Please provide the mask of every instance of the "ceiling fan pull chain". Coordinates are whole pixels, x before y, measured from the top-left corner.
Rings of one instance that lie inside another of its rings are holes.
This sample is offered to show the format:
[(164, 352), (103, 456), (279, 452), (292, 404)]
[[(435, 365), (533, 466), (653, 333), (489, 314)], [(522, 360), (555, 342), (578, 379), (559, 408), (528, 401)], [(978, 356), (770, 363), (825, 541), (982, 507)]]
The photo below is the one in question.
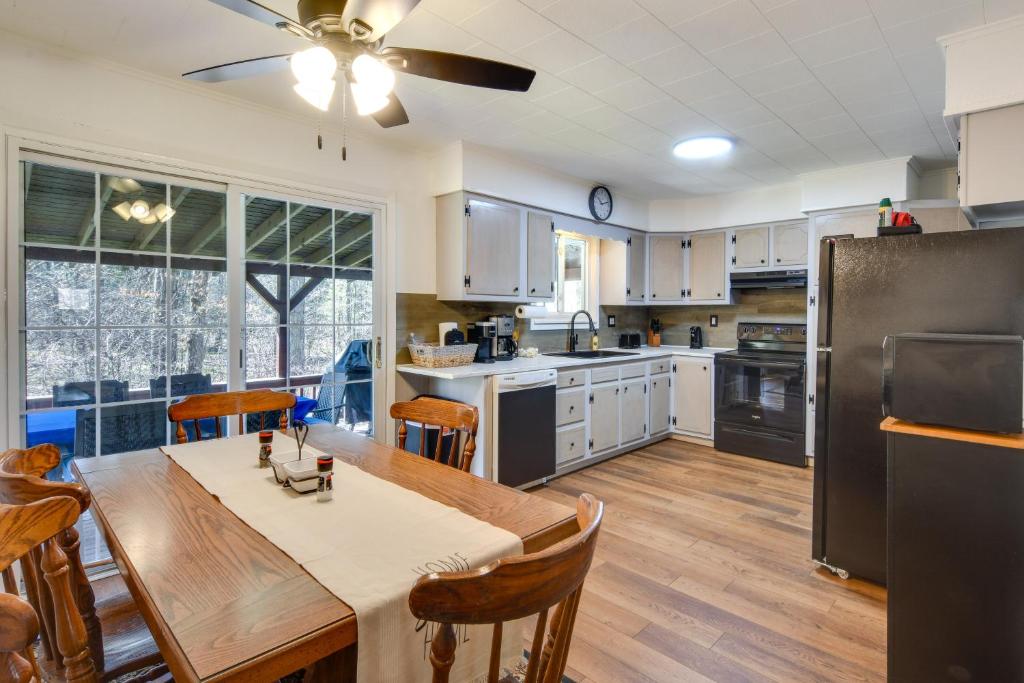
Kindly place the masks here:
[(319, 115), (318, 118), (317, 144), (317, 149), (322, 151), (323, 147), (322, 126), (322, 115)]
[(342, 89), (342, 131), (343, 141), (341, 153), (342, 160), (347, 162), (347, 83)]

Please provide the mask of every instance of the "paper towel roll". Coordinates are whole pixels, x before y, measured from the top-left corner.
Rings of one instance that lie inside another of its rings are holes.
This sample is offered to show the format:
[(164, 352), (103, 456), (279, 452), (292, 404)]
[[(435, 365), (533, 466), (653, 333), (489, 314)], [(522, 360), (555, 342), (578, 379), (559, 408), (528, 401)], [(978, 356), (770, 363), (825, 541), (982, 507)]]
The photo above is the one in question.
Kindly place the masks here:
[(545, 305), (518, 305), (515, 310), (515, 317), (522, 319), (529, 319), (550, 317), (552, 315)]
[(448, 331), (459, 328), (457, 322), (444, 322), (439, 324), (439, 345), (444, 347), (445, 343), (445, 336)]

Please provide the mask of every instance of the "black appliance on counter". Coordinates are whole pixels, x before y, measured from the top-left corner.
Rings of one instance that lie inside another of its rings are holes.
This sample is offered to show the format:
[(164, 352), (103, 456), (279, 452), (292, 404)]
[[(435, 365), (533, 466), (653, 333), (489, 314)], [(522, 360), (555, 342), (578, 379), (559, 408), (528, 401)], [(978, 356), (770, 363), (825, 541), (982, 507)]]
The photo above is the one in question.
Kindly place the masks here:
[(745, 272), (734, 272), (730, 274), (730, 286), (732, 290), (747, 289), (762, 289), (801, 288), (807, 286), (807, 269), (797, 270)]
[(495, 336), (492, 345), (492, 354), (495, 360), (500, 361), (512, 360), (516, 357), (517, 351), (517, 344), (514, 338), (515, 320), (513, 316), (507, 315), (497, 315), (489, 318), (489, 321), (493, 323), (495, 327)]
[(922, 333), (905, 333), (886, 337), (883, 343), (883, 415), (912, 422), (999, 433), (1022, 433), (1022, 386), (1024, 375), (1024, 340), (1020, 336)]
[(690, 337), (689, 348), (694, 349), (700, 349), (704, 347), (703, 338), (703, 332), (701, 326), (690, 326), (689, 331)]
[(472, 323), (467, 324), (467, 343), (477, 343), (477, 348), (473, 362), (482, 363), (495, 363), (496, 330), (496, 326), (495, 322), (489, 320)]
[(634, 333), (624, 333), (619, 335), (618, 347), (625, 349), (637, 349), (641, 347), (642, 339), (640, 333)]
[(737, 332), (738, 350), (715, 354), (715, 416), (714, 441), (716, 449), (803, 467), (807, 466), (805, 435), (805, 404), (806, 324), (739, 323)]
[[(886, 336), (907, 332), (961, 334), (1024, 334), (1024, 229), (1008, 228), (876, 238), (822, 240), (818, 291), (810, 294), (818, 304), (817, 377), (811, 397), (815, 412), (812, 558), (842, 575), (851, 574), (880, 583), (886, 582), (886, 441), (878, 426), (883, 417), (882, 342)], [(962, 358), (964, 364), (977, 363), (977, 358)], [(991, 402), (979, 397), (985, 407)]]

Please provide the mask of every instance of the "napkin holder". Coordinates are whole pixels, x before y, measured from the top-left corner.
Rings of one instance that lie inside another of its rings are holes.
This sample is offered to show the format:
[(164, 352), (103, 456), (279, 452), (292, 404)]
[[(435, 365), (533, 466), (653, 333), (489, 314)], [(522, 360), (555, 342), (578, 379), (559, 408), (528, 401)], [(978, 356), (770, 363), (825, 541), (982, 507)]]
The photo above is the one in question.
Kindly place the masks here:
[(286, 476), (286, 485), (300, 493), (307, 493), (317, 490), (318, 480), (317, 459), (313, 458), (305, 458), (284, 463), (282, 469)]

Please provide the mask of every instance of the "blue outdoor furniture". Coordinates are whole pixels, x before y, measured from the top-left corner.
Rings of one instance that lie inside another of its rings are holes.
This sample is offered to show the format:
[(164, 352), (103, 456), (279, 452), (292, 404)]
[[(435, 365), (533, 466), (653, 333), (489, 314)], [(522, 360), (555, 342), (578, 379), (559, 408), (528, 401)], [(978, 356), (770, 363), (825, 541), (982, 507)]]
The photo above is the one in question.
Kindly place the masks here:
[(337, 424), (343, 419), (345, 424), (351, 425), (372, 420), (372, 367), (369, 357), (370, 340), (355, 340), (350, 343), (341, 357), (335, 364), (333, 370), (324, 374), (318, 394), (317, 406), (306, 419), (307, 423), (322, 422)]

